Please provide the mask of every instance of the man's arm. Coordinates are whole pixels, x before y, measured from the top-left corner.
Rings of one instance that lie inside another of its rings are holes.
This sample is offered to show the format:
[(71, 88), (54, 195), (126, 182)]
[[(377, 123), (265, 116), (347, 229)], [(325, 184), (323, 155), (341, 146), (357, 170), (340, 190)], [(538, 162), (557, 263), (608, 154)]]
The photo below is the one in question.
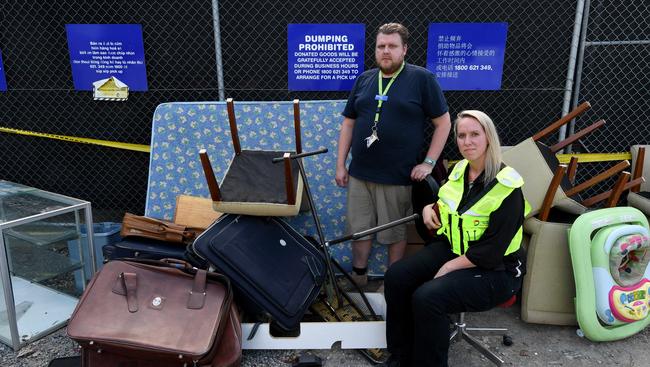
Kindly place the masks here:
[(345, 165), (348, 154), (349, 153), (352, 141), (352, 136), (355, 120), (347, 117), (345, 117), (341, 126), (340, 134), (338, 142), (336, 170), (336, 184), (341, 187), (346, 187), (348, 182), (348, 171)]
[[(435, 129), (426, 157), (435, 161), (439, 158), (451, 130), (451, 122), (449, 113), (448, 112), (438, 117), (431, 119)], [(431, 173), (433, 166), (427, 163), (420, 163), (413, 168), (411, 174), (411, 179), (418, 181), (423, 180), (427, 175)]]

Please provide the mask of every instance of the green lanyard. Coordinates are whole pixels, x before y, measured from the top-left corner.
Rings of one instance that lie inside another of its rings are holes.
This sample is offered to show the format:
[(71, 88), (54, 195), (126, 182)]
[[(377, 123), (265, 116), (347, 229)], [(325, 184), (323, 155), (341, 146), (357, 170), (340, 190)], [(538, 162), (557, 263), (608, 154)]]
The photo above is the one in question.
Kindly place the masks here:
[(376, 130), (376, 126), (379, 120), (380, 112), (381, 114), (381, 109), (383, 102), (388, 100), (387, 94), (389, 90), (393, 83), (404, 68), (404, 61), (398, 70), (392, 77), (386, 86), (382, 91), (382, 85), (383, 73), (379, 69), (378, 76), (378, 94), (374, 97), (378, 102), (375, 116), (373, 130)]
[(386, 87), (382, 89), (382, 85), (383, 73), (379, 69), (378, 76), (378, 94), (374, 97), (378, 101), (376, 111), (372, 128), (372, 134), (366, 138), (365, 137), (368, 149), (374, 142), (379, 140), (377, 132), (377, 127), (379, 120), (382, 106), (384, 101), (388, 100), (387, 94), (389, 90), (393, 83), (404, 68), (405, 64), (404, 61), (399, 69), (392, 77)]

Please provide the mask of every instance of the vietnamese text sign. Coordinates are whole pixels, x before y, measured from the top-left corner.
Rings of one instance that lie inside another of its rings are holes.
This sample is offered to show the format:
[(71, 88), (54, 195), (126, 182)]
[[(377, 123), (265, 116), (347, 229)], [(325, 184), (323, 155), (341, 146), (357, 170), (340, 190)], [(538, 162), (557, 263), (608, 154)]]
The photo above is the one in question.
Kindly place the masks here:
[(148, 91), (142, 33), (142, 28), (140, 24), (67, 24), (66, 29), (75, 90), (93, 90), (93, 82), (113, 76), (128, 85), (130, 91)]
[(443, 90), (500, 90), (507, 34), (507, 23), (430, 23), (428, 38), (427, 68), (436, 74), (439, 83)]
[(0, 91), (7, 91), (6, 79), (5, 77), (3, 63), (1, 49), (0, 52)]
[(351, 90), (355, 80), (363, 71), (363, 58), (365, 38), (365, 25), (361, 24), (288, 24), (288, 82), (289, 90), (298, 91), (328, 91)]

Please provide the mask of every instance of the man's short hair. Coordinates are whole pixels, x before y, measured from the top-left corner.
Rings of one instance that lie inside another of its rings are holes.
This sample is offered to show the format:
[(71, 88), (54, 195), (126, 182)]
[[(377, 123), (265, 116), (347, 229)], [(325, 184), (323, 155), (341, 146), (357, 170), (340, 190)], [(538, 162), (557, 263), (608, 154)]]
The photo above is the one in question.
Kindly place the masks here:
[(378, 33), (387, 34), (387, 35), (396, 33), (399, 34), (403, 44), (406, 45), (408, 44), (409, 35), (409, 31), (406, 27), (399, 23), (386, 23), (379, 27)]

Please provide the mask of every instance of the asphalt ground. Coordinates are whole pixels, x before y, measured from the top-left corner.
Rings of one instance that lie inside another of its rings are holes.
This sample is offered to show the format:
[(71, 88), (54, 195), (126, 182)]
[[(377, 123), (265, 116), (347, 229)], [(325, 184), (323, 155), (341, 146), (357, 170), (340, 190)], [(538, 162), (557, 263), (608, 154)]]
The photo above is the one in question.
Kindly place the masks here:
[[(614, 342), (596, 343), (580, 337), (576, 333), (577, 327), (529, 324), (520, 320), (520, 305), (517, 303), (508, 309), (496, 308), (487, 312), (466, 314), (466, 322), (469, 327), (508, 327), (506, 334), (512, 338), (513, 343), (510, 347), (503, 345), (503, 332), (470, 332), (505, 361), (505, 366), (565, 366), (569, 367), (588, 366), (616, 366), (639, 367), (650, 366), (647, 356), (650, 339), (650, 331), (647, 329), (629, 338)], [(322, 361), (323, 366), (373, 366), (356, 350), (343, 350), (335, 346), (331, 349), (323, 350), (243, 350), (242, 366), (255, 366), (284, 367), (291, 366), (299, 356), (304, 354), (319, 357)], [(42, 367), (47, 366), (51, 358), (77, 355), (78, 351), (74, 342), (65, 336), (65, 328), (27, 345), (17, 352), (4, 345), (0, 345), (0, 366)], [(492, 366), (493, 364), (465, 341), (451, 343), (449, 366)]]

